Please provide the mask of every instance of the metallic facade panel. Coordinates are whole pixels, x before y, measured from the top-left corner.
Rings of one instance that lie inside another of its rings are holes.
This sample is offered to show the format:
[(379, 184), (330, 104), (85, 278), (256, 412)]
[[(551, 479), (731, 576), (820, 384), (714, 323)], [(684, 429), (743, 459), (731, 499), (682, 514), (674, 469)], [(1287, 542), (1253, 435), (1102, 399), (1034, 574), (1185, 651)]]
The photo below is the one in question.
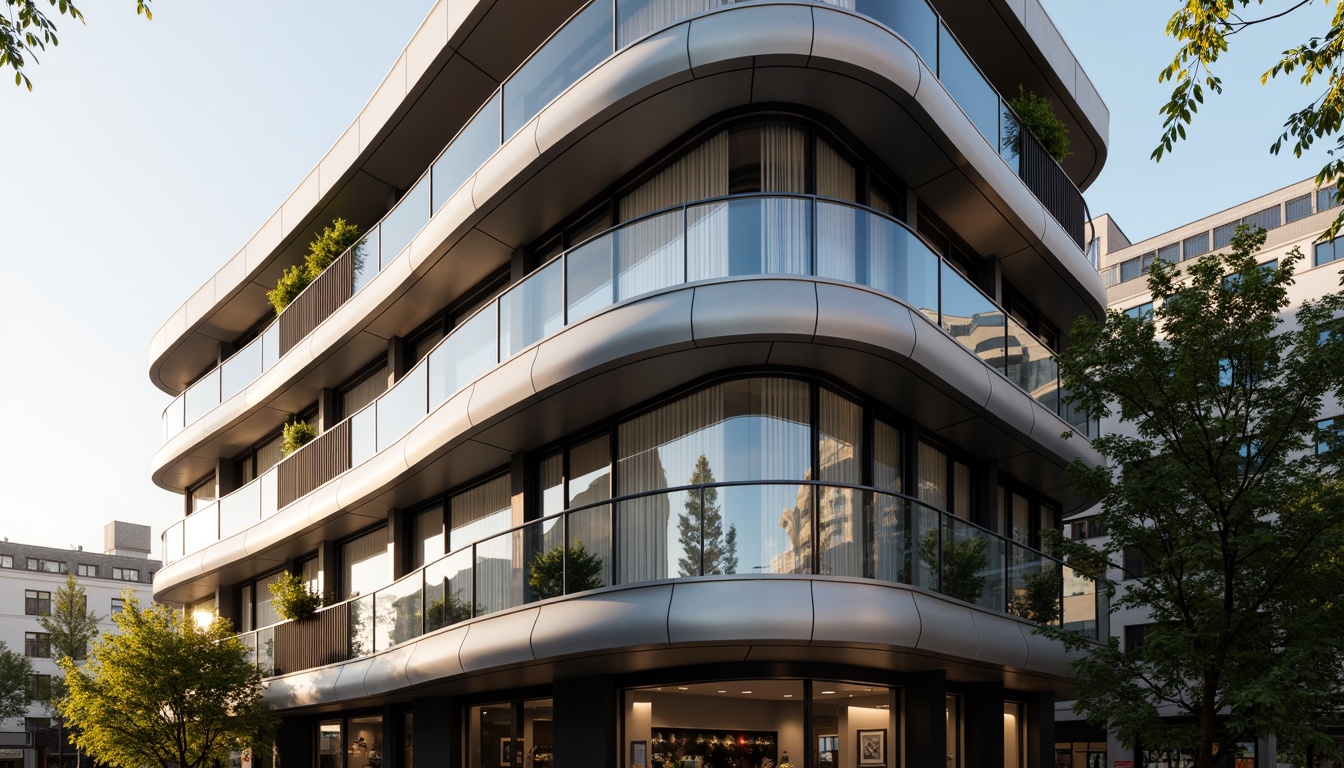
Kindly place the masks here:
[(993, 615), (979, 611), (972, 611), (971, 616), (977, 628), (980, 639), (980, 648), (976, 659), (985, 663), (1016, 668), (1023, 668), (1027, 665), (1028, 655), (1027, 645), (1021, 633), (1022, 623), (1016, 619), (1000, 615)]
[(913, 594), (909, 589), (895, 585), (817, 580), (811, 584), (815, 617), (812, 642), (817, 643), (913, 648), (917, 646), (921, 631), (921, 617), (915, 605)]
[(977, 658), (981, 647), (980, 633), (971, 615), (974, 609), (969, 606), (938, 595), (922, 592), (911, 592), (920, 617), (922, 631), (917, 645), (919, 649), (947, 655), (971, 659)]
[(415, 684), (457, 675), (464, 671), (459, 656), (462, 644), (468, 632), (468, 628), (464, 626), (440, 631), (423, 636), (412, 643), (412, 653), (407, 662), (405, 674), (410, 683)]
[(359, 153), (360, 146), (359, 135), (359, 122), (357, 118), (341, 135), (319, 163), (319, 193), (323, 198), (332, 191), (340, 180), (348, 173)]
[(478, 424), (490, 417), (500, 414), (533, 395), (536, 391), (531, 378), (531, 371), (538, 352), (538, 346), (533, 346), (494, 369), (479, 380), (473, 390), (469, 405), (469, 418), (473, 424)]
[(566, 656), (599, 650), (665, 644), (669, 642), (668, 615), (674, 586), (666, 584), (622, 590), (609, 590), (543, 604), (531, 636), (533, 652), (538, 659)]
[(449, 0), (438, 0), (431, 9), (420, 27), (411, 39), (405, 49), (406, 68), (405, 73), (408, 88), (414, 86), (425, 73), (438, 55), (448, 45), (449, 37), (448, 21), (449, 13)]
[(869, 73), (877, 75), (894, 85), (895, 89), (886, 89), (886, 93), (904, 106), (918, 93), (924, 75), (929, 74), (922, 67), (918, 54), (902, 39), (893, 40), (892, 32), (875, 22), (818, 5), (813, 12), (814, 35), (809, 68), (833, 68), (846, 74), (857, 73), (867, 82), (873, 79)]
[(263, 703), (281, 709), (285, 709), (318, 704), (336, 700), (335, 691), (336, 682), (341, 673), (341, 666), (335, 665), (319, 669), (285, 675), (270, 679), (265, 686), (262, 699)]
[(939, 328), (929, 324), (917, 327), (917, 338), (911, 359), (945, 384), (949, 390), (957, 393), (978, 407), (984, 407), (991, 397), (990, 371), (982, 362)]
[(874, 349), (904, 357), (910, 357), (915, 348), (916, 332), (911, 309), (897, 300), (865, 290), (818, 282), (816, 286), (818, 311), (815, 335), (818, 342), (867, 349)]
[(683, 643), (740, 641), (749, 643), (806, 642), (811, 640), (813, 629), (813, 601), (810, 580), (782, 578), (742, 578), (723, 577), (699, 581), (675, 582), (667, 622), (670, 643)]
[(523, 172), (540, 156), (535, 137), (538, 118), (534, 117), (513, 136), (505, 141), (503, 145), (477, 172), (472, 180), (472, 198), (475, 205), (481, 207), (506, 188), (516, 186), (528, 176)]
[(533, 607), (488, 617), (470, 624), (459, 654), (464, 671), (469, 672), (489, 669), (495, 667), (532, 661), (535, 657), (531, 648), (530, 638), (540, 610)]
[(404, 51), (398, 58), (389, 72), (361, 112), (359, 117), (360, 129), (360, 151), (362, 152), (372, 145), (378, 134), (386, 128), (391, 117), (402, 103), (408, 91), (406, 72), (406, 55)]
[(471, 385), (458, 392), (433, 410), (427, 418), (411, 430), (404, 440), (404, 461), (409, 466), (415, 466), (437, 453), (447, 444), (468, 431), (471, 426), (468, 409), (474, 387)]
[(1037, 415), (1046, 410), (1024, 391), (1001, 375), (990, 375), (991, 395), (986, 408), (993, 417), (1002, 421), (1018, 434), (1028, 435), (1032, 433)]
[(812, 339), (817, 326), (817, 299), (815, 286), (811, 281), (764, 278), (696, 285), (692, 313), (692, 326), (697, 346), (750, 339)]
[(365, 689), (371, 694), (391, 692), (408, 686), (411, 682), (407, 674), (407, 667), (416, 646), (408, 643), (400, 645), (386, 651), (379, 652), (370, 658), (370, 663), (364, 682)]
[(542, 111), (537, 119), (536, 142), (542, 154), (576, 140), (581, 126), (622, 100), (639, 94), (644, 89), (656, 84), (661, 91), (690, 79), (690, 68), (687, 47), (688, 24), (680, 24), (649, 37), (639, 43), (626, 49), (570, 87), (569, 92)]
[(755, 56), (790, 56), (802, 58), (810, 56), (812, 47), (812, 8), (806, 5), (759, 5), (743, 7), (695, 18), (691, 21), (688, 43), (690, 65), (694, 69)]
[[(281, 213), (281, 219), (283, 235), (287, 236), (304, 220), (319, 201), (319, 169), (315, 167), (290, 195), (288, 199), (282, 204)], [(303, 237), (309, 236), (304, 232)]]
[(691, 314), (693, 289), (680, 289), (631, 302), (589, 318), (542, 342), (532, 369), (532, 379), (537, 392), (592, 375), (615, 361), (692, 347)]
[(365, 679), (373, 662), (373, 657), (365, 657), (342, 663), (336, 666), (340, 671), (333, 687), (332, 695), (335, 699), (342, 700), (356, 699), (368, 695), (368, 690), (365, 685)]

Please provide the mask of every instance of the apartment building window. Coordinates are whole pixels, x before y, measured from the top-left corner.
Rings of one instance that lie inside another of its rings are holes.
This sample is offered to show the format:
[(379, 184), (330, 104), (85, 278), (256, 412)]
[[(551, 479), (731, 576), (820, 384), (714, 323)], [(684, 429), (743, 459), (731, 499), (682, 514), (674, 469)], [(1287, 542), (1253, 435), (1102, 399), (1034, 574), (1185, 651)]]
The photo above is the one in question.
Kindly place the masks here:
[(110, 609), (112, 613), (119, 613), (123, 611), (125, 606), (125, 601), (123, 598), (115, 597), (110, 600)]
[[(387, 390), (388, 380), (388, 371), (386, 362), (382, 361), (356, 378), (353, 382), (339, 389), (340, 411), (340, 419), (348, 418), (372, 402)], [(419, 350), (422, 345), (412, 344), (412, 354), (424, 353), (438, 341), (436, 340)], [(441, 327), (437, 338), (442, 339)]]
[(65, 562), (38, 558), (27, 558), (26, 562), (27, 570), (51, 573), (65, 573), (67, 569)]
[(77, 575), (83, 577), (98, 577), (98, 570), (96, 565), (90, 564), (77, 564)]
[(25, 590), (25, 615), (48, 615), (51, 611), (51, 592), (45, 591)]
[(1153, 317), (1154, 307), (1154, 303), (1151, 301), (1123, 310), (1123, 315), (1140, 320), (1149, 320)]
[(1290, 200), (1285, 203), (1284, 209), (1285, 211), (1285, 223), (1291, 223), (1300, 220), (1312, 215), (1313, 212), (1311, 194), (1309, 193)]
[(1334, 186), (1322, 189), (1319, 189), (1316, 194), (1316, 198), (1317, 204), (1315, 209), (1319, 212), (1334, 207), (1339, 204), (1337, 200), (1335, 187)]
[(1315, 444), (1315, 450), (1317, 454), (1322, 454), (1331, 450), (1332, 445), (1338, 441), (1339, 435), (1336, 425), (1336, 417), (1324, 419), (1316, 422), (1317, 432)]
[(1124, 650), (1127, 652), (1134, 652), (1144, 644), (1147, 631), (1150, 625), (1146, 624), (1124, 626)]
[(50, 634), (41, 632), (25, 632), (24, 655), (31, 658), (51, 658), (50, 641)]
[(282, 457), (283, 434), (278, 431), (255, 444), (245, 452), (234, 459), (238, 470), (240, 482), (246, 485), (275, 466)]
[(342, 600), (371, 592), (390, 583), (392, 570), (388, 542), (388, 533), (386, 527), (381, 527), (341, 544), (342, 577)]
[(51, 696), (51, 675), (47, 674), (30, 674), (28, 678), (28, 692), (31, 698), (41, 700), (48, 700)]
[(47, 717), (24, 717), (24, 730), (31, 732), (46, 730), (51, 728), (51, 718)]
[(112, 569), (113, 579), (127, 581), (140, 581), (140, 569), (122, 568), (115, 567)]
[(1076, 541), (1106, 536), (1107, 532), (1099, 517), (1093, 517), (1070, 521), (1066, 526), (1066, 537)]
[(1182, 241), (1182, 255), (1184, 259), (1191, 259), (1209, 252), (1210, 250), (1210, 236), (1208, 232), (1203, 232), (1187, 238)]
[(1320, 266), (1324, 264), (1330, 263), (1344, 257), (1344, 244), (1340, 244), (1337, 240), (1333, 239), (1325, 242), (1317, 243), (1314, 248), (1313, 262), (1314, 266)]
[(191, 489), (188, 495), (188, 514), (199, 512), (214, 503), (216, 499), (216, 487), (215, 476), (211, 474)]
[(0, 555), (0, 567), (9, 568), (14, 568), (14, 561), (12, 556), (8, 555)]
[(1125, 572), (1124, 579), (1136, 579), (1146, 577), (1146, 562), (1142, 552), (1134, 548), (1125, 548), (1122, 554), (1122, 567)]
[(1271, 207), (1244, 217), (1240, 222), (1251, 227), (1253, 231), (1256, 227), (1267, 230), (1278, 228), (1281, 224), (1280, 209), (1278, 205)]
[(1213, 247), (1215, 250), (1224, 248), (1230, 245), (1232, 238), (1235, 234), (1240, 222), (1233, 222), (1215, 227), (1212, 232), (1213, 240)]

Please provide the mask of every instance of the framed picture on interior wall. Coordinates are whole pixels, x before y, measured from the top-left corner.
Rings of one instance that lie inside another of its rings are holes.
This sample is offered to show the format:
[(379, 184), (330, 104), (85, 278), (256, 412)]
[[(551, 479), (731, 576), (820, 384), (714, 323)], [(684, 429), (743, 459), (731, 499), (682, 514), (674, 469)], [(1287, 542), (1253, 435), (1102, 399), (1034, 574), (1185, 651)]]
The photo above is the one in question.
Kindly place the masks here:
[(886, 729), (874, 729), (856, 731), (858, 766), (886, 766)]
[(513, 766), (515, 762), (516, 757), (523, 746), (523, 740), (504, 737), (500, 739), (500, 766)]
[(645, 768), (647, 761), (647, 741), (642, 740), (631, 742), (630, 751), (630, 768)]

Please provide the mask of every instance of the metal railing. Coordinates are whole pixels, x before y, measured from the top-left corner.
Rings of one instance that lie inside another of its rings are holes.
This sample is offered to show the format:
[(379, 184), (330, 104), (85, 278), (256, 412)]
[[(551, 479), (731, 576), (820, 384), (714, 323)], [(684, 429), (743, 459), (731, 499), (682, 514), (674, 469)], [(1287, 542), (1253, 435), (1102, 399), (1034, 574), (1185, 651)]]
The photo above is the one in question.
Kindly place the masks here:
[[(258, 337), (186, 389), (163, 410), (164, 441), (244, 389), (355, 294), (403, 251), (429, 220), (499, 147), (556, 97), (595, 66), (641, 38), (698, 14), (749, 0), (592, 0), (546, 41), (494, 92), (403, 197), (363, 238), (308, 287)], [(1081, 247), (1083, 243), (1082, 195), (1067, 176), (1030, 135), (1021, 131), (1011, 109), (926, 0), (809, 0), (815, 3), (859, 13), (882, 23), (908, 41), (983, 136)]]
[[(289, 673), (376, 653), (438, 629), (542, 600), (616, 586), (704, 576), (741, 574), (818, 575), (910, 584), (998, 613), (1056, 625), (1102, 643), (1109, 635), (1107, 593), (1095, 580), (1047, 554), (928, 505), (913, 497), (869, 487), (804, 481), (706, 483), (639, 493), (582, 505), (504, 531), (466, 545), (380, 589), (331, 606), (305, 621), (286, 622), (241, 635), (268, 675)], [(730, 558), (723, 541), (712, 538), (736, 530), (736, 548)]]
[(749, 275), (816, 277), (863, 285), (895, 297), (924, 314), (975, 355), (1087, 438), (1096, 435), (1097, 423), (1070, 407), (1062, 396), (1059, 369), (1051, 350), (942, 258), (905, 224), (872, 209), (812, 196), (732, 196), (678, 207), (627, 222), (565, 251), (462, 322), (399, 381), (370, 404), (298, 450), (257, 479), (164, 531), (165, 563), (173, 561), (260, 520), (395, 443), (439, 405), (501, 363), (543, 339), (614, 304), (684, 284)]

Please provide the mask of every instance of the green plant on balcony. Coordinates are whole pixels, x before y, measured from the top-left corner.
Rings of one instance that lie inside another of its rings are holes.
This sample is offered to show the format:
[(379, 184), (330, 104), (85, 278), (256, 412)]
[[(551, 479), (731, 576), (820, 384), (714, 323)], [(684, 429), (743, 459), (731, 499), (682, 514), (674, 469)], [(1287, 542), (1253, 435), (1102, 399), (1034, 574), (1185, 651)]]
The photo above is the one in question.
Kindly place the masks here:
[(587, 551), (581, 541), (576, 541), (575, 545), (568, 547), (557, 546), (548, 551), (537, 554), (530, 566), (529, 584), (536, 599), (541, 600), (565, 594), (565, 560), (568, 559), (568, 592), (573, 593), (603, 587), (604, 560), (597, 555)]
[(288, 456), (310, 442), (318, 436), (317, 427), (303, 420), (297, 420), (283, 425), (281, 453), (283, 457)]
[(321, 595), (309, 587), (304, 578), (292, 573), (285, 573), (267, 586), (273, 598), (273, 607), (278, 615), (284, 620), (303, 620), (314, 615), (324, 602)]
[(1021, 130), (1025, 130), (1035, 138), (1056, 162), (1061, 162), (1071, 154), (1068, 126), (1056, 116), (1053, 103), (1050, 99), (1039, 96), (1020, 85), (1018, 95), (1007, 100), (1012, 113), (1004, 120), (1004, 148), (1017, 154)]
[(361, 233), (358, 226), (347, 222), (342, 218), (336, 218), (330, 226), (323, 229), (309, 245), (309, 250), (303, 262), (285, 269), (275, 288), (267, 292), (267, 297), (278, 315), (310, 284), (346, 251), (358, 241)]

